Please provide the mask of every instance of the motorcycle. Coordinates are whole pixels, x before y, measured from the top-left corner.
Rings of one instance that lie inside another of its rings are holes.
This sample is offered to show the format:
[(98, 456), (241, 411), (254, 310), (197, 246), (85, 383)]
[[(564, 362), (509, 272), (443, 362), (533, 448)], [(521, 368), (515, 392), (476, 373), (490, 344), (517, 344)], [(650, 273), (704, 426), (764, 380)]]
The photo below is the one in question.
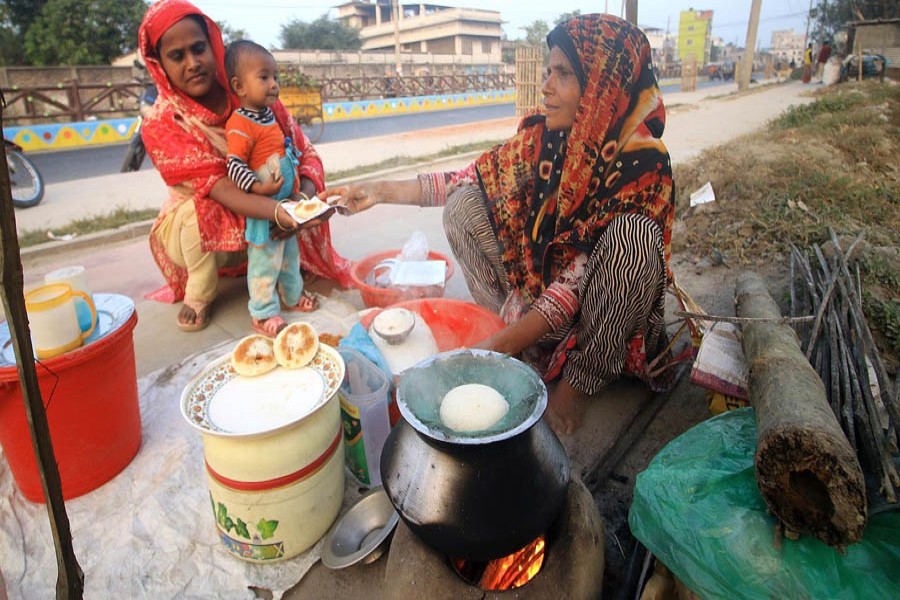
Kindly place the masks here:
[(25, 156), (22, 148), (16, 144), (4, 138), (5, 152), (9, 174), (13, 205), (17, 208), (26, 208), (36, 206), (44, 196), (44, 182), (42, 176), (31, 161)]
[[(150, 78), (145, 78), (141, 81), (145, 86), (139, 98), (138, 105), (138, 115), (133, 135), (126, 150), (125, 156), (120, 171), (122, 172), (139, 171), (146, 155), (146, 150), (141, 135), (141, 127), (142, 121), (156, 100), (158, 93), (157, 88)], [(140, 63), (135, 60), (135, 66), (142, 69), (146, 68)]]

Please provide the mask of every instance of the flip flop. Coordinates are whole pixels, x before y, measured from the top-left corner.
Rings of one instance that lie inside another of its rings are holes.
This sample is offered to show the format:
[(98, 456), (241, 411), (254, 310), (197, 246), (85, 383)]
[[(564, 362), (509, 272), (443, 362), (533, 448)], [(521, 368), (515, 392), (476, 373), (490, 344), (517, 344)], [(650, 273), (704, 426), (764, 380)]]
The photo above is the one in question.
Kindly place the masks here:
[[(319, 307), (319, 302), (316, 295), (305, 290), (302, 293), (301, 299), (295, 306), (285, 306), (282, 302), (281, 308), (283, 311), (290, 312), (297, 312), (306, 313), (316, 311)], [(304, 308), (300, 306), (302, 299), (308, 299), (311, 303), (311, 308)]]
[(283, 329), (287, 326), (286, 321), (279, 315), (278, 315), (264, 319), (260, 319), (252, 318), (252, 328), (258, 333), (265, 336), (274, 338)]
[(186, 323), (176, 320), (177, 325), (182, 331), (189, 332), (196, 332), (204, 329), (210, 324), (210, 303), (186, 302), (185, 301), (184, 306), (191, 309), (195, 315), (195, 319), (193, 323)]

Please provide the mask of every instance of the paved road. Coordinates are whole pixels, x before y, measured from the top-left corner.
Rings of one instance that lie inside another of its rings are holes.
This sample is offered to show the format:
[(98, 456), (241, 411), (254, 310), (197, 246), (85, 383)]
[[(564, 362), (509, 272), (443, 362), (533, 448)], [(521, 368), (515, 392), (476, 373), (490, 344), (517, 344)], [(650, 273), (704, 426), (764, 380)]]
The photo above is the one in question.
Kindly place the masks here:
[[(318, 144), (384, 135), (514, 116), (515, 104), (507, 103), (397, 116), (373, 118), (326, 123), (323, 135)], [(126, 148), (124, 144), (111, 145), (71, 150), (29, 154), (47, 184), (56, 183), (110, 174), (119, 172)], [(151, 161), (145, 161), (142, 169), (152, 169)]]
[[(514, 116), (515, 112), (514, 104), (509, 103), (395, 116), (363, 119), (327, 123), (320, 144), (385, 135)], [(112, 145), (62, 151), (35, 153), (29, 155), (44, 178), (46, 184), (50, 184), (110, 174), (119, 172), (125, 151), (125, 144)], [(699, 83), (698, 88), (721, 86), (731, 82), (713, 81)], [(662, 86), (663, 94), (679, 92), (680, 84)], [(142, 169), (152, 169), (150, 162), (146, 160)]]

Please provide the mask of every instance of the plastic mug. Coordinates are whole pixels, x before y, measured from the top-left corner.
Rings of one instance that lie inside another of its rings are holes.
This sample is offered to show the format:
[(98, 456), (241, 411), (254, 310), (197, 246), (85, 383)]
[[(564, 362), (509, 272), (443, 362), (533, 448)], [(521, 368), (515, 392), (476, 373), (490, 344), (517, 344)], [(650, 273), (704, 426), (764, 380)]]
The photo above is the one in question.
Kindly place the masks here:
[[(92, 293), (87, 281), (86, 271), (84, 266), (78, 265), (74, 266), (62, 267), (44, 275), (44, 284), (63, 283), (67, 284), (76, 292), (81, 292), (89, 296), (93, 299)], [(92, 319), (91, 312), (86, 301), (79, 297), (75, 297), (75, 308), (81, 330), (86, 331), (90, 328)]]
[[(80, 347), (85, 339), (93, 333), (97, 323), (97, 314), (92, 298), (81, 291), (73, 291), (69, 284), (55, 283), (36, 288), (25, 294), (25, 301), (34, 347), (38, 359), (50, 358)], [(91, 318), (89, 329), (83, 332), (79, 326), (74, 300), (78, 297), (82, 298), (89, 307)]]

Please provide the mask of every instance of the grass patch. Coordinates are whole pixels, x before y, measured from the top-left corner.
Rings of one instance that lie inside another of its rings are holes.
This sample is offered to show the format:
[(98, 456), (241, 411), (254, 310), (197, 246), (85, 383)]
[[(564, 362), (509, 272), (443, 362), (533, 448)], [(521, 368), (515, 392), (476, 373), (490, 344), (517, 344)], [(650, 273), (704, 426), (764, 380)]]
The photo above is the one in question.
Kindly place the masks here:
[[(693, 162), (675, 166), (676, 215), (682, 222), (681, 234), (673, 239), (673, 249), (697, 258), (720, 253), (729, 265), (741, 267), (773, 262), (787, 264), (789, 241), (802, 248), (829, 240), (829, 227), (846, 239), (864, 231), (865, 250), (860, 261), (866, 315), (883, 351), (898, 357), (900, 348), (900, 252), (900, 168), (896, 158), (900, 153), (900, 86), (867, 82), (843, 84), (822, 90), (814, 103), (789, 109), (765, 129), (700, 154)], [(707, 181), (711, 182), (717, 198), (713, 204), (689, 208), (689, 195)]]
[(18, 236), (19, 246), (24, 247), (32, 246), (51, 241), (48, 235), (49, 231), (56, 235), (70, 234), (79, 236), (114, 229), (132, 223), (143, 221), (155, 218), (159, 211), (155, 209), (129, 210), (124, 208), (118, 208), (106, 215), (80, 219), (72, 222), (65, 226), (45, 229), (29, 230), (24, 232)]
[[(114, 229), (130, 223), (138, 222), (155, 218), (159, 211), (155, 209), (131, 210), (119, 208), (105, 216), (80, 219), (60, 227), (25, 231), (18, 237), (20, 247), (34, 246), (49, 241), (48, 232), (52, 232), (57, 235), (68, 234), (83, 235), (96, 232)], [(391, 168), (415, 165), (447, 157), (478, 151), (483, 151), (506, 140), (476, 142), (448, 147), (440, 152), (418, 157), (398, 156), (383, 160), (377, 163), (329, 173), (327, 178), (332, 181), (361, 176)]]

